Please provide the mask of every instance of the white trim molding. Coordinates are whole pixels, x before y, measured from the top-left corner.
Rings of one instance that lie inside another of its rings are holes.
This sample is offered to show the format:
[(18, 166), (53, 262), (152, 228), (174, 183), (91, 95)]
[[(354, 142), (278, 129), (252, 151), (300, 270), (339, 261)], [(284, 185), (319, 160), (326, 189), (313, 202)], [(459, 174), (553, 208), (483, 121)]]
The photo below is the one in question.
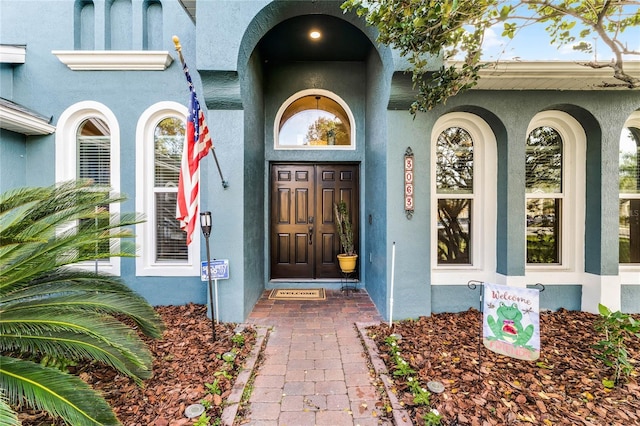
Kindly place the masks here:
[[(496, 277), (497, 187), (497, 142), (492, 129), (482, 118), (474, 114), (463, 112), (453, 112), (442, 116), (434, 123), (430, 140), (432, 162), (431, 167), (431, 241), (431, 257), (432, 285), (442, 285), (455, 283), (466, 283), (470, 280), (478, 280), (486, 282), (495, 282)], [(473, 196), (474, 204), (471, 211), (472, 234), (471, 265), (439, 265), (437, 259), (438, 232), (437, 227), (437, 208), (438, 196), (436, 186), (436, 158), (437, 140), (440, 134), (450, 127), (459, 127), (468, 132), (473, 141)]]
[(76, 71), (83, 70), (114, 70), (163, 71), (171, 64), (173, 60), (168, 51), (81, 51), (83, 50), (69, 51), (55, 50), (51, 53), (72, 70)]
[(14, 45), (0, 44), (0, 63), (17, 64), (24, 64), (26, 60), (26, 46), (22, 45)]
[[(554, 283), (574, 283), (583, 281), (584, 271), (584, 253), (586, 174), (586, 134), (579, 122), (573, 116), (561, 111), (551, 110), (541, 112), (535, 115), (527, 128), (526, 137), (536, 128), (544, 126), (550, 127), (557, 131), (562, 139), (563, 149), (562, 155), (563, 159), (562, 192), (560, 196), (562, 200), (560, 230), (560, 264), (527, 264), (525, 259), (525, 276), (529, 282)], [(526, 245), (526, 227), (524, 242)], [(533, 199), (537, 194), (530, 194)]]
[[(619, 273), (622, 283), (628, 285), (640, 285), (640, 264), (634, 263), (619, 263)], [(624, 124), (624, 128), (632, 128), (640, 129), (640, 110), (638, 110), (633, 112)], [(619, 198), (640, 198), (640, 194), (633, 194), (619, 193)]]
[[(330, 91), (322, 89), (306, 89), (298, 92), (289, 97), (280, 107), (275, 117), (274, 124), (274, 140), (273, 142), (274, 150), (304, 150), (302, 151), (313, 150), (350, 151), (356, 150), (356, 123), (354, 115), (346, 102), (341, 97)], [(291, 104), (297, 100), (306, 96), (313, 96), (315, 95), (325, 97), (332, 100), (340, 105), (345, 112), (349, 121), (350, 129), (350, 145), (313, 145), (304, 147), (297, 145), (288, 146), (286, 145), (279, 145), (280, 123), (282, 117)]]
[[(69, 107), (59, 116), (55, 138), (55, 182), (63, 182), (77, 179), (77, 132), (80, 125), (89, 118), (99, 118), (107, 124), (110, 134), (110, 185), (113, 193), (117, 195), (120, 191), (120, 133), (118, 121), (112, 111), (103, 104), (93, 101), (81, 101)], [(120, 276), (120, 257), (115, 256), (97, 264), (100, 271)], [(73, 266), (86, 270), (95, 270), (96, 266), (95, 262), (84, 262)], [(110, 205), (109, 209), (112, 214), (119, 214), (121, 206), (119, 202)], [(116, 252), (120, 249), (118, 244), (112, 247), (112, 252)]]
[(136, 132), (136, 211), (146, 214), (147, 221), (136, 225), (136, 239), (140, 248), (139, 255), (136, 259), (136, 276), (200, 276), (200, 233), (198, 228), (193, 234), (193, 239), (188, 248), (188, 259), (184, 261), (170, 261), (160, 262), (156, 260), (156, 231), (154, 178), (155, 164), (155, 153), (154, 134), (156, 127), (163, 119), (173, 117), (178, 118), (186, 122), (188, 111), (187, 107), (179, 103), (170, 101), (164, 101), (152, 105), (144, 111), (138, 120)]
[[(517, 61), (512, 60), (487, 63), (485, 67), (480, 70), (478, 84), (472, 89), (487, 90), (630, 90), (620, 85), (622, 82), (613, 77), (613, 69), (609, 67), (593, 68), (581, 62), (575, 61)], [(624, 66), (627, 73), (634, 74), (640, 73), (640, 61), (626, 61)], [(454, 65), (460, 68), (465, 63), (460, 61), (446, 62), (447, 66)]]

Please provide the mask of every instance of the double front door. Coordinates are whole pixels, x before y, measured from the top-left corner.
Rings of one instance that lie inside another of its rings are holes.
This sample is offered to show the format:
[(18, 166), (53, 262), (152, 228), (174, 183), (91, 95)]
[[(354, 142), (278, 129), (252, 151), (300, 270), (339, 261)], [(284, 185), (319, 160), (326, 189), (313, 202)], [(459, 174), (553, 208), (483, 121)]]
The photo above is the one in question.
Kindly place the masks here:
[(270, 237), (271, 279), (303, 279), (336, 278), (341, 277), (336, 256), (341, 251), (334, 218), (334, 203), (341, 199), (346, 202), (350, 212), (357, 251), (359, 208), (358, 195), (359, 191), (358, 184), (359, 167), (355, 164), (344, 164), (329, 163), (325, 164), (272, 164), (271, 169), (270, 220)]

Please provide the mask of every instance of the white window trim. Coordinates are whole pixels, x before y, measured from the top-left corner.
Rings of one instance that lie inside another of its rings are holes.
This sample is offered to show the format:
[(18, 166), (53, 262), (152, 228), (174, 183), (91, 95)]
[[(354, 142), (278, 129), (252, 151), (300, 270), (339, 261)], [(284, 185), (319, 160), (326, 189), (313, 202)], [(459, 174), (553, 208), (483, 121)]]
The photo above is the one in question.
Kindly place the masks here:
[[(294, 94), (287, 99), (280, 107), (276, 115), (274, 123), (274, 150), (299, 150), (303, 151), (318, 150), (326, 150), (339, 151), (341, 150), (352, 151), (356, 150), (356, 128), (354, 115), (345, 101), (334, 93), (323, 89), (305, 89)], [(302, 148), (298, 146), (280, 146), (278, 143), (279, 139), (280, 123), (282, 116), (289, 106), (295, 101), (303, 97), (314, 95), (319, 95), (331, 99), (339, 104), (343, 108), (347, 115), (350, 123), (351, 139), (351, 146), (332, 145), (322, 146), (323, 145), (310, 146)]]
[(143, 112), (138, 121), (136, 131), (136, 210), (145, 213), (147, 221), (136, 225), (136, 234), (140, 249), (139, 255), (136, 259), (136, 276), (200, 276), (200, 238), (199, 225), (194, 232), (192, 242), (188, 248), (188, 260), (184, 262), (157, 262), (155, 258), (155, 250), (156, 244), (154, 228), (155, 220), (154, 191), (154, 134), (156, 126), (163, 118), (176, 117), (186, 122), (188, 111), (187, 106), (171, 101), (164, 101), (152, 105)]
[[(621, 278), (621, 283), (628, 284), (640, 285), (640, 264), (633, 264), (619, 263), (619, 274)], [(624, 128), (634, 127), (635, 128), (640, 129), (640, 111), (634, 111), (624, 124)], [(631, 194), (623, 193), (619, 194), (619, 198), (640, 198), (640, 194)]]
[[(111, 165), (110, 176), (110, 185), (112, 189), (112, 194), (120, 193), (120, 133), (118, 121), (112, 111), (101, 103), (93, 101), (83, 101), (70, 106), (61, 114), (57, 124), (57, 130), (55, 136), (55, 178), (56, 182), (68, 181), (77, 179), (77, 132), (79, 127), (86, 119), (95, 117), (101, 119), (108, 125), (110, 133), (110, 161)], [(115, 256), (97, 263), (98, 271), (106, 272), (116, 275), (120, 275), (120, 257)], [(96, 267), (96, 262), (83, 262), (73, 266), (86, 270), (94, 271)], [(110, 204), (110, 212), (117, 215), (120, 211), (120, 203)], [(118, 244), (111, 251), (118, 250)]]
[(174, 61), (168, 51), (140, 51), (136, 50), (118, 51), (95, 51), (76, 50), (72, 51), (54, 50), (50, 52), (57, 57), (60, 61), (74, 71), (91, 71), (100, 70), (123, 71), (131, 70), (136, 71), (164, 71)]
[[(497, 172), (497, 145), (495, 136), (489, 125), (477, 115), (463, 112), (453, 112), (442, 116), (435, 122), (431, 135), (431, 191), (432, 195), (431, 206), (431, 255), (432, 285), (448, 285), (453, 282), (466, 283), (471, 280), (495, 282), (496, 270)], [(438, 198), (436, 182), (437, 139), (442, 132), (451, 127), (460, 127), (469, 133), (474, 143), (474, 183), (473, 206), (471, 214), (472, 234), (471, 265), (438, 265), (437, 258), (438, 235), (437, 228), (437, 202)]]
[[(528, 282), (549, 282), (549, 274), (554, 274), (553, 283), (572, 283), (581, 282), (584, 269), (585, 196), (586, 166), (586, 134), (579, 122), (569, 114), (561, 111), (552, 110), (541, 112), (535, 115), (527, 128), (526, 137), (536, 128), (546, 126), (553, 128), (561, 135), (563, 145), (562, 210), (560, 237), (561, 263), (545, 265), (541, 264), (527, 264), (525, 259), (525, 276)], [(526, 245), (526, 226), (524, 242)], [(538, 196), (532, 194), (532, 199)], [(525, 194), (525, 204), (527, 198)]]

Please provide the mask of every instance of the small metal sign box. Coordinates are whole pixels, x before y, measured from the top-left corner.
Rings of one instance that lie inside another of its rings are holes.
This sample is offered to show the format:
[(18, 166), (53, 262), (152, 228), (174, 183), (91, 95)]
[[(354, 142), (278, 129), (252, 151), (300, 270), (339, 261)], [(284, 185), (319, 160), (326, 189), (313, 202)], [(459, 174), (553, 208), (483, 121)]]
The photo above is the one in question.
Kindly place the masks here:
[[(220, 279), (229, 279), (229, 263), (228, 259), (215, 259), (210, 261), (211, 267), (212, 276), (211, 278), (215, 280)], [(208, 265), (206, 261), (201, 261), (201, 281), (208, 281)]]

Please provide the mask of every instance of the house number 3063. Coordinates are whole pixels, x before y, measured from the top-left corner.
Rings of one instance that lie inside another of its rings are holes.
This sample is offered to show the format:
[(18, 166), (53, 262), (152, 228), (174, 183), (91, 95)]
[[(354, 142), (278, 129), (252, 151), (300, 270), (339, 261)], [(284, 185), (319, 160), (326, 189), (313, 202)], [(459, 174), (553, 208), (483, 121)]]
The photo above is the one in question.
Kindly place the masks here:
[(404, 163), (404, 206), (406, 217), (411, 220), (414, 212), (414, 156), (411, 148), (409, 147), (405, 150)]

